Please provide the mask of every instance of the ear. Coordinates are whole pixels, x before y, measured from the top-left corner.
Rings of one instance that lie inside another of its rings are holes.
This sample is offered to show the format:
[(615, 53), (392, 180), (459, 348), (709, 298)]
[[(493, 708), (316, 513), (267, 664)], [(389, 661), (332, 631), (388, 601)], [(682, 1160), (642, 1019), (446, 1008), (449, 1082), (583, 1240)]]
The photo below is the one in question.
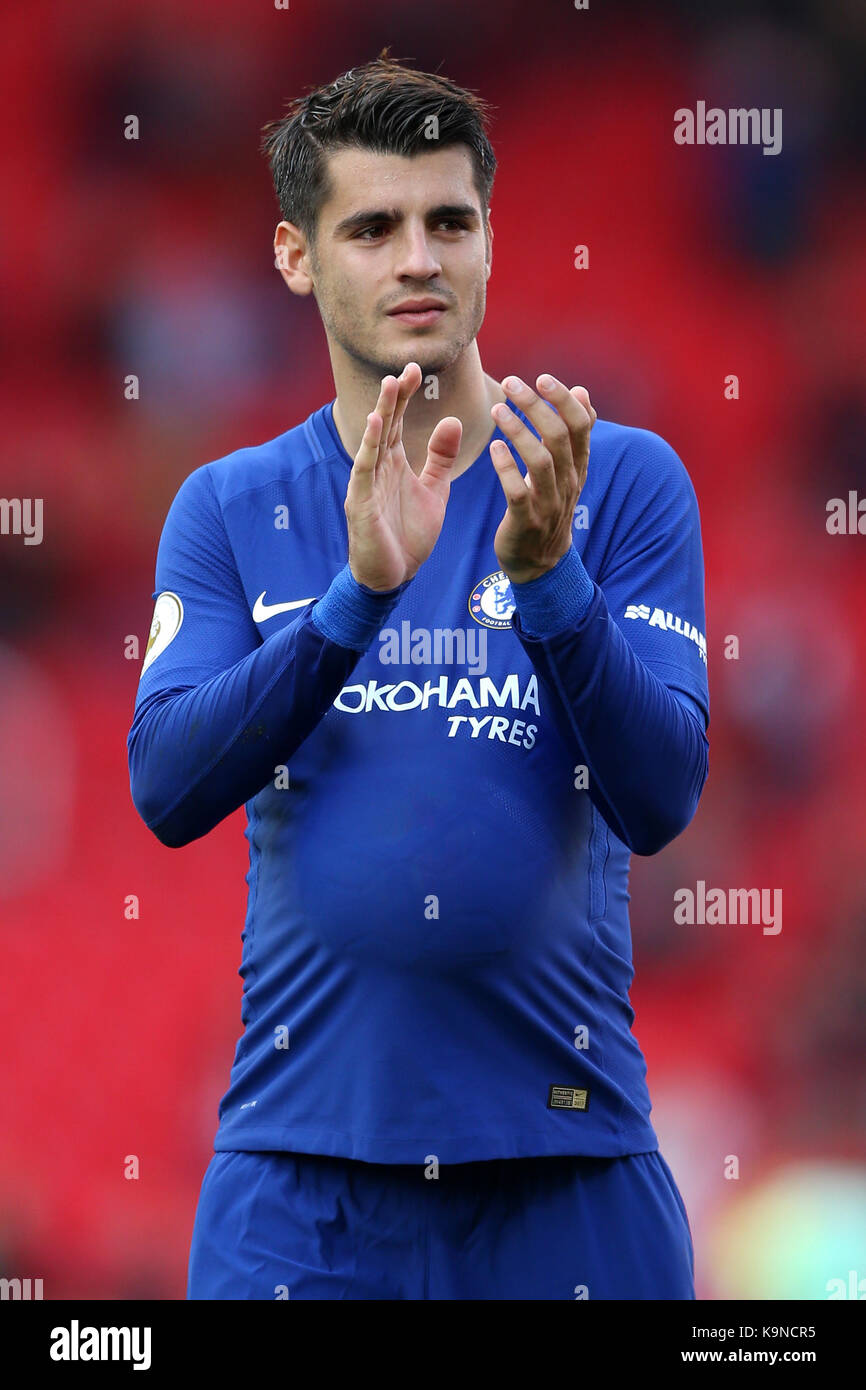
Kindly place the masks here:
[(291, 292), (301, 296), (310, 294), (313, 290), (309, 251), (305, 234), (297, 227), (288, 221), (281, 221), (277, 226), (274, 237), (274, 251), (275, 265)]
[(488, 246), (486, 266), (486, 279), (489, 279), (492, 272), (493, 231), (492, 223), (488, 215), (487, 223), (488, 239)]

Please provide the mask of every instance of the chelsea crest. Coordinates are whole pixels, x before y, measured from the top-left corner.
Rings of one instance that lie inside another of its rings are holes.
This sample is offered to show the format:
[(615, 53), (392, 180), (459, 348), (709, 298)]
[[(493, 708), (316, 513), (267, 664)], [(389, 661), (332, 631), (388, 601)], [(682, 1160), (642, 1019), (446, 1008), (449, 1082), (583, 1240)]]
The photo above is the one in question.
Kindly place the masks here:
[(501, 569), (486, 577), (474, 586), (469, 598), (468, 605), (471, 616), (478, 623), (489, 628), (499, 629), (511, 627), (511, 618), (515, 610), (513, 591), (509, 580)]

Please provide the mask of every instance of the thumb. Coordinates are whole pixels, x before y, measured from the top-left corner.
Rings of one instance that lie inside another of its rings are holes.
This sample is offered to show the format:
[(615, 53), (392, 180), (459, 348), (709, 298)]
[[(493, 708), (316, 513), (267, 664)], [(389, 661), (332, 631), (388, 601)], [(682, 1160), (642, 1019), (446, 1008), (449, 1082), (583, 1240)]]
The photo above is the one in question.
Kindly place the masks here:
[(456, 417), (444, 417), (435, 427), (429, 439), (425, 465), (420, 475), (420, 480), (427, 486), (439, 486), (450, 483), (450, 475), (460, 449), (463, 429), (461, 421)]

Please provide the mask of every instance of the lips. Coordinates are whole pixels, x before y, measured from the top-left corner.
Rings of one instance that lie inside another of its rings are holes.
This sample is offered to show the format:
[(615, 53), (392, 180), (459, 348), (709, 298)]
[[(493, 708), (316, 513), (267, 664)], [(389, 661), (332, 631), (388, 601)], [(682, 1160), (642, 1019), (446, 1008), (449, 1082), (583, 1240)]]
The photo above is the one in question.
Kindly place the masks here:
[(441, 315), (446, 311), (447, 306), (440, 301), (428, 298), (417, 300), (410, 300), (390, 311), (388, 315), (404, 322), (416, 325), (422, 325), (436, 322)]

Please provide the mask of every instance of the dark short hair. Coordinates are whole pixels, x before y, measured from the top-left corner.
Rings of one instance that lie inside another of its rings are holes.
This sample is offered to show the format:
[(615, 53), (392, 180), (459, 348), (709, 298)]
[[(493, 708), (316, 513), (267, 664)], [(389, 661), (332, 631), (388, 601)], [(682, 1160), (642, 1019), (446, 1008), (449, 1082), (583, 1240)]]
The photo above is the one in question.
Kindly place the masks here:
[[(314, 244), (320, 210), (332, 191), (327, 165), (327, 153), (348, 148), (360, 148), (379, 153), (409, 156), (464, 143), (472, 158), (473, 180), (485, 217), (488, 213), (496, 166), (494, 153), (486, 132), (491, 106), (482, 98), (443, 77), (405, 67), (399, 60), (391, 58), (387, 46), (376, 60), (347, 71), (331, 83), (308, 92), (291, 103), (283, 119), (268, 123), (263, 129), (262, 150), (269, 160), (282, 218), (296, 225)], [(436, 118), (438, 130), (435, 141), (427, 133), (431, 116)]]

